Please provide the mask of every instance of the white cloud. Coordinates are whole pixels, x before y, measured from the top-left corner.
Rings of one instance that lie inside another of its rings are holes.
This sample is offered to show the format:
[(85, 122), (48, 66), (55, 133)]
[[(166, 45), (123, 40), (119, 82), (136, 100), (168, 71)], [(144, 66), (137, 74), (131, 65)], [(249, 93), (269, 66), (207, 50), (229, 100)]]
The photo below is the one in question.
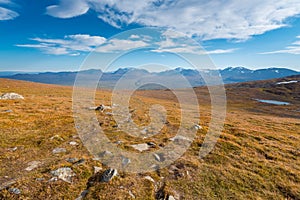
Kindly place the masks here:
[(40, 49), (42, 51), (47, 54), (58, 55), (68, 55), (75, 56), (81, 54), (78, 52), (87, 52), (92, 51), (98, 46), (104, 43), (107, 40), (103, 37), (97, 36), (92, 36), (85, 34), (79, 34), (75, 35), (68, 35), (61, 39), (38, 38), (31, 38), (30, 40), (37, 42), (39, 43), (37, 44), (21, 44), (15, 45), (19, 47), (34, 48)]
[(132, 49), (145, 47), (149, 45), (149, 44), (143, 41), (139, 40), (136, 40), (138, 41), (127, 39), (129, 40), (123, 39), (111, 39), (108, 43), (101, 46), (96, 49), (97, 52), (115, 52), (124, 51)]
[[(0, 7), (0, 21), (5, 20), (11, 20), (19, 16), (20, 15), (16, 12), (12, 10), (2, 7)], [(7, 5), (12, 5), (13, 3), (9, 0), (0, 0), (0, 4)]]
[(188, 46), (186, 47), (182, 47), (166, 48), (162, 48), (153, 50), (151, 51), (160, 53), (164, 52), (179, 53), (188, 53), (202, 55), (222, 54), (232, 53), (238, 49), (219, 49), (207, 51), (204, 50), (199, 47), (194, 46)]
[(48, 5), (46, 13), (49, 15), (61, 18), (69, 18), (81, 15), (86, 13), (89, 9), (89, 7), (86, 1), (78, 0), (77, 1), (71, 0), (63, 0), (59, 6), (55, 5), (49, 6)]
[(78, 16), (86, 13), (90, 9), (94, 9), (98, 14), (100, 19), (116, 27), (120, 27), (132, 23), (137, 23), (148, 26), (168, 27), (188, 34), (197, 36), (204, 40), (224, 38), (225, 39), (247, 40), (254, 35), (259, 35), (271, 30), (287, 26), (286, 21), (287, 18), (296, 16), (300, 14), (300, 1), (296, 0), (280, 0), (276, 1), (272, 0), (254, 0), (250, 1), (230, 0), (226, 1), (220, 0), (214, 0), (210, 1), (204, 0), (152, 0), (134, 1), (104, 0), (100, 1), (96, 0), (61, 0), (59, 5), (55, 5), (47, 7), (47, 14), (55, 17), (66, 18)]
[(223, 54), (232, 53), (236, 51), (237, 50), (239, 49), (233, 48), (229, 49), (219, 49), (208, 51), (207, 50), (206, 54)]
[[(286, 47), (285, 49), (273, 51), (260, 53), (261, 54), (289, 54), (300, 55), (300, 40), (293, 42), (292, 45)], [(298, 39), (300, 39), (300, 36), (295, 37)]]
[(130, 36), (129, 39), (140, 39), (140, 37), (141, 36), (137, 35), (134, 34)]

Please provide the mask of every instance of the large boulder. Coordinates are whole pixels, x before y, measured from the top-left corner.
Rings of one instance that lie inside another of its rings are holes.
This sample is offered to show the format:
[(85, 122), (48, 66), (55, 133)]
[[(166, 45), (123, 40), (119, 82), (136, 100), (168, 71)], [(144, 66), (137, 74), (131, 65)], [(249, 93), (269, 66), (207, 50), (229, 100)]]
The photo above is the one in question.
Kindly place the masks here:
[(1, 94), (0, 99), (5, 100), (9, 100), (20, 99), (24, 99), (24, 97), (23, 96), (16, 93), (6, 93), (2, 95)]

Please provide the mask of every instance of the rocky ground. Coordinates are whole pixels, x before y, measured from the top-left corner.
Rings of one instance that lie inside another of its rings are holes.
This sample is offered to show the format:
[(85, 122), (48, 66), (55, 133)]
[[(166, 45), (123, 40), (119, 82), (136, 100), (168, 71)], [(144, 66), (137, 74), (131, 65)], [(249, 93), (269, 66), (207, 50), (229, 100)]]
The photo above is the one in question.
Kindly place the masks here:
[[(170, 199), (300, 199), (300, 154), (299, 143), (300, 139), (299, 100), (292, 95), (288, 96), (279, 95), (276, 91), (297, 91), (299, 83), (295, 86), (281, 84), (273, 87), (249, 86), (231, 86), (227, 88), (228, 105), (227, 110), (227, 116), (222, 134), (214, 150), (205, 158), (199, 159), (199, 151), (207, 132), (211, 114), (209, 96), (206, 88), (195, 88), (198, 95), (201, 115), (199, 124), (194, 124), (197, 134), (190, 147), (183, 156), (170, 165), (164, 168), (156, 168), (153, 172), (137, 173), (130, 173), (114, 169), (102, 163), (86, 149), (75, 128), (72, 107), (72, 87), (66, 87), (0, 79), (1, 95), (12, 92), (22, 95), (23, 98), (14, 99), (8, 98), (0, 100), (0, 199)], [(149, 106), (160, 103), (166, 109), (167, 117), (164, 127), (160, 134), (147, 138), (136, 138), (118, 130), (118, 125), (113, 119), (111, 111), (111, 91), (102, 90), (97, 92), (95, 109), (91, 105), (87, 105), (87, 112), (96, 112), (99, 123), (108, 138), (121, 149), (139, 154), (156, 151), (166, 145), (172, 140), (179, 140), (183, 138), (176, 138), (174, 133), (178, 128), (180, 122), (179, 115), (180, 108), (176, 99), (170, 91), (137, 91), (130, 101), (130, 111), (132, 120), (139, 125), (147, 125), (149, 121)], [(291, 105), (279, 106), (266, 104), (255, 101), (254, 98), (267, 98), (290, 101)], [(102, 156), (109, 156), (111, 152), (103, 150)], [(133, 161), (124, 159), (124, 164), (129, 164)], [(159, 162), (161, 158), (158, 154), (155, 159)], [(146, 135), (150, 130), (142, 130)], [(96, 108), (102, 104), (103, 108)]]

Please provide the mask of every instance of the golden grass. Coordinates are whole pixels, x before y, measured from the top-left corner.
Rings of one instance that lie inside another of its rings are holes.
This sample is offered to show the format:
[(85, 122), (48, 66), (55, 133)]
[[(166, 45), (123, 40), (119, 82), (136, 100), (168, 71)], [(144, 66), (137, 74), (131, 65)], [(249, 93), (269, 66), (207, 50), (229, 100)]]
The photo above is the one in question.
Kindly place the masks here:
[[(132, 199), (129, 191), (138, 199), (155, 199), (156, 193), (160, 190), (165, 197), (169, 195), (178, 196), (183, 199), (300, 199), (300, 126), (299, 113), (295, 112), (300, 104), (295, 100), (291, 106), (276, 106), (261, 104), (251, 99), (265, 97), (266, 93), (262, 90), (253, 88), (241, 89), (227, 88), (228, 110), (223, 132), (214, 150), (202, 160), (197, 157), (207, 130), (210, 119), (210, 103), (207, 91), (204, 87), (195, 89), (199, 99), (201, 116), (200, 121), (204, 129), (198, 131), (196, 138), (186, 153), (173, 164), (178, 170), (174, 173), (169, 167), (158, 171), (144, 174), (128, 174), (123, 172), (109, 183), (97, 183), (91, 187), (86, 199)], [(86, 187), (87, 181), (93, 174), (93, 166), (107, 167), (92, 159), (93, 158), (81, 143), (75, 130), (72, 109), (72, 87), (66, 87), (0, 79), (0, 93), (15, 92), (24, 96), (26, 100), (0, 100), (0, 185), (12, 179), (16, 179), (16, 183), (9, 187), (18, 187), (22, 191), (21, 195), (13, 195), (5, 189), (0, 191), (0, 199), (75, 199)], [(162, 132), (148, 140), (164, 145), (169, 141), (163, 138), (172, 138), (178, 127), (179, 121), (178, 102), (169, 91), (137, 91), (130, 101), (130, 109), (135, 109), (133, 113), (133, 119), (137, 124), (146, 125), (150, 122), (147, 113), (150, 105), (157, 104), (163, 105), (167, 109), (169, 125), (164, 128)], [(122, 140), (121, 148), (130, 151), (134, 151), (129, 145), (149, 141), (129, 136), (112, 128), (113, 120), (102, 113), (98, 113), (99, 121), (105, 121), (103, 127), (111, 141)], [(63, 166), (70, 166), (76, 174), (72, 184), (61, 181), (47, 182), (51, 178), (50, 171)], [(102, 90), (97, 93), (96, 103), (110, 105), (111, 91)], [(42, 166), (30, 172), (26, 172), (27, 163), (34, 160), (43, 162)], [(85, 159), (85, 163), (78, 165), (73, 165), (64, 160), (73, 157)], [(57, 147), (65, 147), (68, 152), (58, 155), (52, 154), (52, 150)], [(156, 185), (144, 178), (147, 174), (156, 180)], [(78, 142), (80, 146), (73, 146), (69, 145), (70, 140)], [(17, 151), (11, 151), (12, 147), (18, 147)], [(36, 178), (45, 178), (37, 182)], [(11, 109), (11, 113), (3, 112)], [(51, 140), (54, 135), (58, 136)]]

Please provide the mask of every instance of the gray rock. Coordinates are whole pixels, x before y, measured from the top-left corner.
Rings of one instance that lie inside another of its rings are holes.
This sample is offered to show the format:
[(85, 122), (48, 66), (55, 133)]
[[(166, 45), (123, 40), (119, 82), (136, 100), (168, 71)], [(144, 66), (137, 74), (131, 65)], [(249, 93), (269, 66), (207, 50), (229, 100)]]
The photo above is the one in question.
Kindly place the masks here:
[[(0, 191), (6, 188), (7, 188), (12, 185), (16, 183), (16, 179), (11, 179), (13, 180), (5, 181), (5, 182), (0, 184)], [(8, 179), (8, 178), (6, 175), (4, 178)]]
[(67, 158), (66, 161), (73, 164), (77, 162), (79, 159), (77, 158)]
[(52, 153), (54, 154), (65, 153), (66, 151), (66, 149), (64, 148), (57, 148), (53, 149)]
[(24, 169), (27, 171), (32, 171), (34, 169), (39, 167), (42, 163), (43, 162), (37, 161), (33, 161), (28, 163), (28, 167)]
[(100, 182), (108, 182), (112, 179), (117, 175), (117, 170), (115, 169), (109, 169), (105, 171), (104, 171), (102, 175), (101, 176)]
[(151, 148), (155, 148), (156, 146), (157, 145), (153, 142), (148, 142), (147, 145)]
[(5, 100), (9, 100), (20, 99), (24, 99), (24, 97), (23, 96), (16, 93), (7, 93), (3, 94), (1, 97), (0, 95), (0, 99)]
[(118, 144), (122, 144), (122, 141), (116, 141), (115, 144), (120, 145)]
[(22, 193), (21, 192), (20, 189), (16, 188), (9, 188), (8, 190), (10, 193), (18, 195)]
[(80, 196), (75, 199), (76, 200), (83, 200), (81, 199), (85, 198), (89, 191), (87, 190), (83, 190), (85, 191), (82, 191), (80, 195), (78, 195)]
[(164, 155), (160, 153), (161, 154), (156, 154), (155, 152), (154, 156), (155, 160), (157, 160), (159, 162), (163, 162), (165, 160)]
[(124, 167), (131, 163), (131, 160), (129, 158), (123, 157), (122, 158), (122, 166)]
[(113, 156), (113, 154), (109, 151), (104, 151), (100, 153), (99, 154), (100, 157)]
[(81, 165), (85, 163), (85, 158), (84, 160), (83, 158), (79, 160), (72, 164), (77, 165)]
[(182, 145), (187, 145), (192, 141), (188, 138), (180, 135), (176, 135), (175, 137), (169, 139), (171, 142), (172, 140), (175, 144)]
[(64, 167), (60, 168), (56, 170), (50, 172), (52, 175), (66, 182), (71, 183), (72, 181), (72, 177), (76, 175), (75, 174), (72, 170), (71, 168), (67, 167)]

